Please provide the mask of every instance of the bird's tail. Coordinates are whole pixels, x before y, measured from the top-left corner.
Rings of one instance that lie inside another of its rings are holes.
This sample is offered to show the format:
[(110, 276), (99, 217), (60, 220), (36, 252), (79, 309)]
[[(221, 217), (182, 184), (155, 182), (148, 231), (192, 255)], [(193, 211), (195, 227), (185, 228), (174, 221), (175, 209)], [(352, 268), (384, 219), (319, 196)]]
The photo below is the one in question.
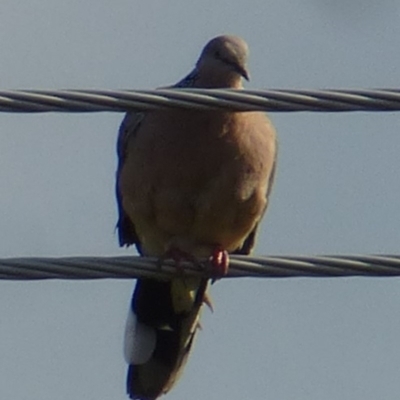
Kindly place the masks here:
[(169, 391), (181, 375), (194, 339), (199, 323), (199, 315), (200, 309), (205, 299), (208, 282), (208, 279), (181, 276), (169, 281), (161, 281), (150, 279), (139, 279), (136, 285), (127, 322), (125, 336), (125, 357), (129, 365), (127, 380), (127, 392), (131, 399), (152, 400)]

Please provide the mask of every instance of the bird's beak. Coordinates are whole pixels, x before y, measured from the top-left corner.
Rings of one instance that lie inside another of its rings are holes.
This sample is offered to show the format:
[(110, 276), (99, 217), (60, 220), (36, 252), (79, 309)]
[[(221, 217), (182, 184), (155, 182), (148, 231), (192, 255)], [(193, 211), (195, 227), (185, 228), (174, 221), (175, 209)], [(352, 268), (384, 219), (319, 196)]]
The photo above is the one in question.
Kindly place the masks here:
[(250, 75), (247, 69), (245, 68), (247, 67), (238, 66), (238, 69), (237, 70), (242, 77), (248, 81), (250, 80)]

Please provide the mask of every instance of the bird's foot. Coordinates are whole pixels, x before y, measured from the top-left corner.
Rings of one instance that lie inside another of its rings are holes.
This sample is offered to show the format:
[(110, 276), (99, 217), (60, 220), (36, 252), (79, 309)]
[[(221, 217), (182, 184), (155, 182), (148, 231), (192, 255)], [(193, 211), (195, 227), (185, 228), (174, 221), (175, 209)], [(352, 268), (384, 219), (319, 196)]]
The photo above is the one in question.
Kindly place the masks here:
[(213, 282), (222, 277), (228, 274), (229, 266), (229, 257), (228, 252), (218, 245), (214, 247), (210, 260), (212, 270)]
[(199, 261), (195, 256), (176, 247), (172, 247), (164, 253), (164, 255), (157, 261), (160, 268), (166, 259), (171, 259), (175, 262), (175, 266), (178, 272), (183, 274), (184, 270), (182, 266), (182, 262), (189, 262), (198, 268), (202, 268), (202, 264)]
[[(158, 266), (161, 268), (164, 262), (169, 259), (175, 261), (175, 267), (179, 273), (184, 274), (184, 269), (182, 266), (182, 262), (188, 262), (190, 263), (200, 270), (207, 268), (197, 257), (190, 253), (182, 250), (177, 247), (170, 247), (158, 261)], [(210, 274), (213, 282), (227, 274), (229, 269), (229, 256), (227, 251), (223, 249), (220, 245), (213, 246), (213, 249), (209, 261), (211, 268)]]

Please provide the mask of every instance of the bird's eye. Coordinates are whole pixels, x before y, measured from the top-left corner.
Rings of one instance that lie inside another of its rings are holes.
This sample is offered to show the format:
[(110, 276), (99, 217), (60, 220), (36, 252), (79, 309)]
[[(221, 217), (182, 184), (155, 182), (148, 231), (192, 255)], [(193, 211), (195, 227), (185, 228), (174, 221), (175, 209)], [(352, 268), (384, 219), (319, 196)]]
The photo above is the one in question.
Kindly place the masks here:
[(215, 54), (216, 59), (217, 58), (221, 58), (221, 55), (219, 51), (216, 51)]

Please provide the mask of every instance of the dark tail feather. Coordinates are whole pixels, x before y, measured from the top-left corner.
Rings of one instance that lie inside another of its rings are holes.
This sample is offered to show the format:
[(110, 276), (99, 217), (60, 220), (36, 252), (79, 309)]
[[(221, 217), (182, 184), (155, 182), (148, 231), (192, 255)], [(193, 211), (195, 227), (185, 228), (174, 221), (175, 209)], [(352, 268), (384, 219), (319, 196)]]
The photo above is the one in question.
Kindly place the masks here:
[[(176, 311), (176, 303), (173, 302), (172, 295), (174, 289), (172, 283), (148, 279), (141, 279), (137, 282), (132, 301), (132, 309), (136, 316), (138, 322), (154, 329), (156, 338), (155, 346), (146, 362), (138, 364), (130, 364), (127, 377), (127, 392), (131, 399), (152, 400), (169, 391), (179, 378), (185, 365), (197, 331), (199, 311), (203, 302), (207, 286), (207, 279), (199, 279), (196, 283), (197, 291), (196, 296), (189, 310), (181, 311)], [(185, 277), (175, 279), (182, 279), (185, 283)]]

